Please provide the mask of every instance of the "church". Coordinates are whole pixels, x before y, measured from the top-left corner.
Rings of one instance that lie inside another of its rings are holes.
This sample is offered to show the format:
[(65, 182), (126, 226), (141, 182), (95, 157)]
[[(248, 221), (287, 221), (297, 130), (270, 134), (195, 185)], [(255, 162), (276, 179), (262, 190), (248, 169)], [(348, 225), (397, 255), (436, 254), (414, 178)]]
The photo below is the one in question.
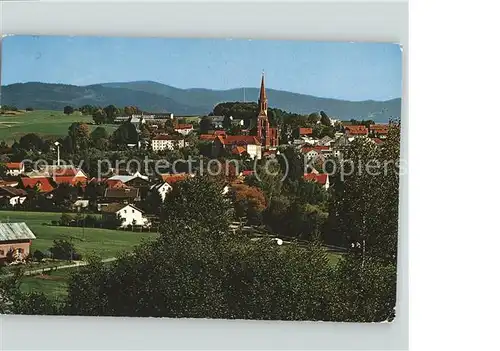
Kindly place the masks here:
[(270, 127), (270, 123), (268, 117), (268, 100), (266, 94), (265, 88), (264, 73), (262, 76), (261, 85), (258, 103), (259, 105), (259, 111), (253, 125), (255, 130), (254, 135), (228, 135), (224, 134), (212, 136), (214, 141), (212, 153), (217, 157), (223, 149), (238, 155), (248, 154), (250, 157), (260, 159), (264, 151), (277, 147), (279, 143), (278, 137), (279, 133), (278, 128), (274, 127)]
[(267, 148), (274, 147), (278, 146), (278, 128), (270, 127), (268, 116), (268, 100), (266, 94), (265, 88), (264, 73), (261, 80), (261, 85), (259, 99), (259, 113), (257, 117), (257, 138), (261, 144), (263, 148)]

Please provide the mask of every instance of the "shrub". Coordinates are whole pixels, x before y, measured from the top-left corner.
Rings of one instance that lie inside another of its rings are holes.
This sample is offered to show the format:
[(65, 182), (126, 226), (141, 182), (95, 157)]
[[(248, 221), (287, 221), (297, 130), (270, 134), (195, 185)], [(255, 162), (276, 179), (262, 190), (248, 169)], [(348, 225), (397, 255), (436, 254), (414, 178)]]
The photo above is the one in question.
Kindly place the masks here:
[(38, 262), (40, 262), (45, 258), (45, 254), (43, 252), (39, 250), (35, 250), (33, 254), (33, 259)]
[(55, 239), (53, 243), (53, 246), (49, 249), (51, 253), (53, 258), (58, 259), (67, 260), (71, 260), (75, 259), (75, 255), (77, 254), (74, 244), (66, 240), (59, 240)]

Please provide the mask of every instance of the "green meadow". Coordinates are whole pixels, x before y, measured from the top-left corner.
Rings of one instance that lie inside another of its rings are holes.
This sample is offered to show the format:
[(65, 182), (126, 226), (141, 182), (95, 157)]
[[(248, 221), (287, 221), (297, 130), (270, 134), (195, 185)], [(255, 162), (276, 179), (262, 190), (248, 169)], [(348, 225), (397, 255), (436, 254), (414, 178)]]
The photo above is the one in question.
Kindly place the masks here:
[(0, 211), (0, 221), (5, 222), (25, 222), (33, 232), (37, 238), (32, 241), (31, 253), (36, 250), (47, 251), (52, 245), (54, 240), (59, 239), (63, 239), (73, 242), (77, 252), (85, 256), (90, 254), (94, 254), (104, 259), (105, 258), (115, 257), (119, 252), (125, 251), (129, 251), (136, 245), (140, 244), (142, 240), (145, 240), (157, 237), (157, 233), (143, 232), (136, 232), (95, 228), (68, 227), (45, 225), (60, 218), (61, 213), (35, 212), (13, 211)]
[[(22, 112), (14, 114), (0, 114), (0, 141), (4, 141), (8, 143), (18, 140), (24, 135), (30, 133), (36, 133), (44, 137), (50, 137), (57, 138), (67, 136), (69, 126), (74, 122), (83, 122), (89, 124), (91, 131), (98, 127), (92, 124), (93, 120), (91, 116), (85, 116), (77, 112), (70, 115), (66, 115), (61, 111), (39, 110), (40, 111)], [(101, 125), (111, 133), (117, 128), (117, 125)]]

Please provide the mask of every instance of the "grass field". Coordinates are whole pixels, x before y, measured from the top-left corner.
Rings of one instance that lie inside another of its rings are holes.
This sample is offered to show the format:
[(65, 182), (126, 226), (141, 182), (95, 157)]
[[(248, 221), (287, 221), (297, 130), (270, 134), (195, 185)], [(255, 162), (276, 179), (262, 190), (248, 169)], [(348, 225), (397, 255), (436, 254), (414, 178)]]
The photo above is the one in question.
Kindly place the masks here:
[(17, 211), (0, 211), (0, 221), (9, 222), (25, 222), (33, 232), (37, 238), (32, 243), (31, 251), (40, 250), (44, 251), (52, 246), (53, 240), (58, 239), (62, 239), (71, 240), (75, 246), (77, 252), (85, 256), (92, 253), (104, 258), (115, 257), (120, 251), (128, 251), (134, 246), (138, 244), (144, 239), (156, 238), (157, 234), (145, 232), (135, 232), (90, 228), (48, 226), (43, 224), (60, 219), (60, 213), (31, 212)]
[(40, 292), (45, 293), (48, 297), (53, 298), (64, 298), (67, 294), (67, 288), (68, 280), (72, 270), (79, 268), (73, 268), (71, 269), (66, 269), (52, 272), (48, 275), (43, 275), (24, 277), (20, 285), (21, 291), (28, 293), (29, 292)]
[[(11, 144), (14, 140), (18, 140), (22, 136), (29, 133), (35, 133), (45, 137), (62, 137), (67, 135), (69, 126), (74, 122), (84, 122), (89, 124), (92, 131), (98, 126), (90, 125), (93, 121), (91, 116), (86, 116), (75, 113), (69, 116), (60, 111), (38, 110), (40, 111), (24, 112), (13, 115), (0, 115), (0, 141), (4, 141)], [(118, 125), (102, 125), (110, 133), (116, 129)]]

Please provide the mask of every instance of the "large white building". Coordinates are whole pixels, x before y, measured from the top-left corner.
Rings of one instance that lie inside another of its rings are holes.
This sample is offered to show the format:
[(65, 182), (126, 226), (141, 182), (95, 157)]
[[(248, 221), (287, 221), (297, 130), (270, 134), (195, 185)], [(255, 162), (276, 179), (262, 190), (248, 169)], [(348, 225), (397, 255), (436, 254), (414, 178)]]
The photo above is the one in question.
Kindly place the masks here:
[(172, 150), (178, 148), (182, 148), (186, 146), (186, 144), (184, 140), (178, 137), (174, 136), (164, 135), (159, 135), (161, 136), (154, 137), (151, 142), (152, 150), (155, 151)]

